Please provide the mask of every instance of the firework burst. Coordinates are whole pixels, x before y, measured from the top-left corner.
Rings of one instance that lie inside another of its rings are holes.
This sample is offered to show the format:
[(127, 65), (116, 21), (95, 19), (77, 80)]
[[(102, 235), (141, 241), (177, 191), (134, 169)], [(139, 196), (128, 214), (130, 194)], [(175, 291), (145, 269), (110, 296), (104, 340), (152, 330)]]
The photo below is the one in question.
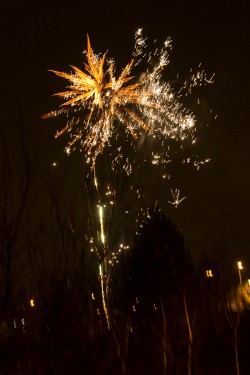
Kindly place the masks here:
[[(67, 153), (78, 144), (81, 150), (85, 151), (86, 157), (94, 166), (97, 156), (102, 153), (114, 133), (119, 132), (119, 125), (123, 125), (126, 132), (136, 139), (143, 133), (160, 133), (166, 137), (185, 139), (188, 133), (192, 133), (195, 125), (195, 117), (180, 103), (178, 95), (175, 95), (170, 83), (161, 79), (164, 68), (169, 64), (168, 51), (171, 47), (171, 39), (167, 40), (161, 49), (157, 50), (153, 53), (145, 54), (146, 43), (142, 36), (141, 30), (137, 30), (135, 41), (135, 45), (132, 59), (125, 67), (117, 78), (114, 59), (107, 59), (106, 54), (100, 55), (95, 54), (91, 46), (89, 37), (87, 37), (87, 49), (85, 53), (86, 60), (83, 71), (72, 65), (73, 72), (67, 73), (50, 70), (55, 74), (69, 81), (68, 90), (54, 95), (64, 98), (65, 102), (61, 104), (60, 108), (41, 117), (46, 118), (53, 117), (63, 114), (67, 115), (66, 126), (56, 133), (56, 138), (66, 132), (70, 133), (70, 140), (66, 148)], [(198, 82), (206, 81), (205, 75), (201, 72), (191, 77), (191, 83), (185, 83), (184, 87), (189, 93), (192, 86), (197, 86)], [(131, 75), (132, 70), (136, 70), (141, 61), (146, 61), (148, 66), (143, 73)]]
[[(67, 80), (69, 84), (66, 91), (54, 94), (65, 100), (59, 108), (44, 115), (43, 119), (63, 115), (67, 118), (65, 126), (57, 132), (56, 137), (68, 132), (70, 140), (66, 148), (67, 153), (78, 146), (84, 153), (86, 160), (92, 168), (86, 167), (86, 187), (88, 194), (90, 218), (88, 222), (89, 235), (85, 234), (90, 250), (97, 255), (99, 266), (99, 276), (102, 304), (108, 327), (115, 334), (113, 327), (116, 323), (112, 319), (112, 282), (112, 267), (119, 262), (119, 258), (130, 247), (134, 233), (138, 233), (150, 216), (149, 207), (156, 190), (157, 197), (153, 206), (156, 207), (160, 195), (159, 190), (154, 188), (158, 180), (158, 186), (163, 186), (162, 181), (170, 178), (169, 164), (172, 160), (171, 144), (186, 142), (187, 138), (195, 144), (195, 116), (182, 103), (182, 97), (190, 93), (194, 87), (211, 82), (202, 70), (192, 74), (177, 90), (173, 88), (171, 82), (164, 79), (164, 72), (169, 63), (169, 51), (171, 47), (171, 40), (167, 39), (163, 46), (147, 53), (147, 44), (141, 29), (136, 32), (134, 50), (129, 61), (118, 75), (114, 59), (107, 57), (107, 53), (101, 54), (94, 53), (88, 36), (84, 62), (82, 70), (72, 65), (71, 73), (67, 73), (51, 70), (54, 74)], [(180, 189), (171, 190), (173, 200), (167, 202), (177, 207), (186, 197), (180, 198)], [(154, 185), (149, 180), (149, 171), (158, 166), (159, 175), (153, 174)], [(195, 160), (197, 169), (203, 163)], [(187, 158), (183, 162), (190, 164), (192, 159)], [(96, 158), (103, 153), (103, 158)]]

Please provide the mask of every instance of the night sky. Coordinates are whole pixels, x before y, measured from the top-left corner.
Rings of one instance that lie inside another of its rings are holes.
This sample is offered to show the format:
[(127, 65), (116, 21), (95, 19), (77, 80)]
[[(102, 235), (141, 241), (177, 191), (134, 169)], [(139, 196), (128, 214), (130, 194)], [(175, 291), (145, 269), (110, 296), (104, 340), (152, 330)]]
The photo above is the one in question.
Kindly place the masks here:
[(54, 140), (53, 135), (60, 126), (60, 120), (52, 121), (42, 120), (41, 115), (55, 109), (60, 102), (51, 95), (64, 89), (65, 82), (48, 72), (48, 68), (63, 71), (69, 71), (69, 64), (82, 68), (82, 52), (86, 46), (86, 33), (90, 35), (94, 51), (103, 53), (107, 51), (114, 57), (120, 67), (129, 61), (134, 43), (134, 33), (139, 27), (143, 28), (145, 37), (162, 42), (169, 36), (173, 39), (173, 49), (170, 56), (171, 64), (175, 70), (185, 73), (192, 67), (196, 68), (201, 62), (208, 75), (215, 73), (215, 83), (204, 90), (202, 99), (205, 108), (213, 110), (217, 117), (204, 118), (204, 123), (210, 123), (200, 140), (200, 149), (207, 156), (211, 158), (211, 162), (185, 180), (180, 188), (187, 197), (177, 209), (169, 205), (169, 213), (178, 226), (182, 229), (189, 248), (195, 254), (211, 253), (246, 261), (246, 267), (250, 272), (250, 256), (249, 252), (250, 238), (250, 175), (249, 140), (250, 131), (249, 114), (250, 56), (250, 26), (247, 2), (219, 1), (157, 1), (152, 2), (132, 1), (123, 2), (113, 1), (108, 2), (100, 1), (29, 1), (25, 0), (18, 2), (4, 2), (1, 11), (1, 125), (11, 127), (21, 113), (24, 121), (38, 137), (44, 150), (42, 157), (44, 165), (50, 168), (52, 160), (61, 160), (66, 139)]

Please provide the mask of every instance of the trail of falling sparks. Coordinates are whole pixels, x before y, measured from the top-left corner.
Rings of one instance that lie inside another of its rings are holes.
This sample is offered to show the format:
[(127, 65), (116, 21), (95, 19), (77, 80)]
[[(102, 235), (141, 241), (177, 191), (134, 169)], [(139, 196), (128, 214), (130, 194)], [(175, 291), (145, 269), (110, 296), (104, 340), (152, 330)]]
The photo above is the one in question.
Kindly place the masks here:
[[(179, 99), (185, 89), (189, 94), (192, 88), (203, 83), (210, 83), (212, 79), (207, 79), (204, 71), (193, 73), (189, 80), (185, 82), (183, 88), (176, 95), (169, 82), (162, 81), (162, 74), (165, 67), (169, 64), (168, 51), (171, 47), (171, 40), (167, 39), (163, 47), (151, 53), (145, 53), (146, 43), (142, 35), (142, 29), (136, 31), (133, 57), (117, 77), (114, 60), (106, 58), (106, 53), (101, 56), (94, 53), (87, 35), (87, 48), (85, 52), (86, 62), (84, 62), (84, 71), (72, 65), (73, 72), (67, 73), (51, 70), (55, 74), (69, 81), (68, 90), (54, 95), (65, 98), (59, 109), (46, 114), (41, 118), (49, 118), (64, 114), (68, 117), (67, 124), (56, 134), (56, 138), (66, 132), (70, 133), (70, 140), (66, 149), (67, 154), (79, 141), (81, 150), (85, 150), (86, 159), (94, 166), (97, 156), (103, 152), (114, 132), (119, 132), (119, 123), (124, 126), (126, 132), (136, 139), (140, 136), (141, 132), (150, 133), (160, 132), (166, 137), (184, 139), (188, 133), (192, 133), (195, 126), (195, 117), (180, 103)], [(132, 70), (136, 68), (142, 61), (146, 61), (148, 67), (140, 74), (131, 75)]]

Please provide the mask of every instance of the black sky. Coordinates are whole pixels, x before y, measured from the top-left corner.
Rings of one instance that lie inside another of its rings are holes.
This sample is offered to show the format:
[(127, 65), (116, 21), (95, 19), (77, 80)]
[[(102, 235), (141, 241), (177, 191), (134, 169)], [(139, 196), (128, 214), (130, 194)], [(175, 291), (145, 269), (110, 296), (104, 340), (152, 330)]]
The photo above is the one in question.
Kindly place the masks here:
[(57, 157), (63, 152), (62, 143), (53, 140), (53, 136), (58, 124), (46, 123), (40, 119), (41, 115), (55, 108), (57, 102), (50, 96), (63, 88), (64, 82), (49, 73), (48, 69), (67, 71), (70, 64), (81, 67), (82, 61), (82, 53), (86, 45), (86, 34), (89, 33), (94, 50), (102, 52), (108, 51), (123, 67), (131, 56), (136, 28), (143, 27), (145, 36), (163, 42), (169, 35), (173, 40), (173, 50), (170, 57), (175, 69), (188, 72), (191, 67), (197, 67), (200, 62), (209, 74), (215, 73), (215, 82), (213, 87), (209, 87), (203, 99), (206, 106), (218, 115), (217, 121), (211, 120), (206, 136), (201, 142), (211, 158), (211, 163), (184, 182), (186, 199), (177, 210), (170, 206), (169, 213), (182, 228), (189, 246), (196, 253), (207, 252), (229, 254), (236, 258), (242, 257), (250, 262), (249, 248), (250, 244), (250, 193), (250, 164), (249, 139), (250, 131), (249, 114), (250, 54), (250, 13), (246, 2), (222, 1), (155, 1), (150, 3), (145, 1), (110, 2), (98, 1), (25, 1), (19, 2), (6, 2), (1, 5), (1, 124), (10, 125), (17, 118), (20, 108), (25, 122), (35, 130), (46, 150), (44, 158), (47, 162)]

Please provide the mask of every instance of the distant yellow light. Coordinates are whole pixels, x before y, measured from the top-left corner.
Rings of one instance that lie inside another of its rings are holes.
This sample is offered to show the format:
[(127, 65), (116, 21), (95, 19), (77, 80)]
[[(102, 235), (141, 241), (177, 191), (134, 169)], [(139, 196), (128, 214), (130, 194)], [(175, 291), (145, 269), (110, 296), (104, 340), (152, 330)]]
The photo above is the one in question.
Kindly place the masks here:
[(250, 287), (250, 279), (248, 279), (248, 284)]
[(212, 270), (206, 270), (206, 276), (209, 277), (213, 277), (213, 275)]
[(35, 303), (33, 299), (30, 300), (30, 305), (31, 307), (35, 307)]
[(95, 300), (95, 297), (93, 292), (92, 295), (91, 295), (93, 300)]

